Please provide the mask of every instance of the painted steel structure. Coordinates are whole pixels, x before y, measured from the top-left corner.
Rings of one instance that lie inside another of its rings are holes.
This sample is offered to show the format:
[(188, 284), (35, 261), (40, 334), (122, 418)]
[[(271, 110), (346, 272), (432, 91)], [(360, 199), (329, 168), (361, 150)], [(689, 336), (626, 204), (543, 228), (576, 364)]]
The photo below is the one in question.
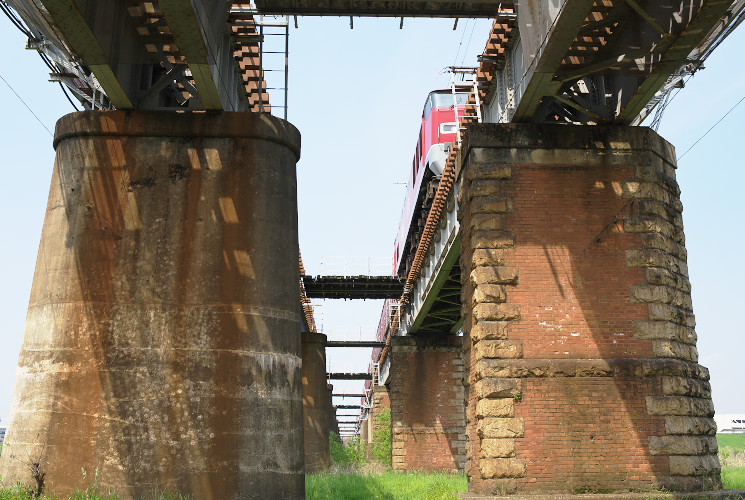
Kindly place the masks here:
[(502, 4), (509, 4), (513, 2), (498, 2), (479, 0), (458, 2), (442, 0), (412, 1), (326, 0), (256, 0), (256, 5), (260, 13), (271, 14), (285, 14), (321, 16), (326, 15), (361, 16), (394, 17), (411, 17), (490, 18), (495, 17), (500, 14)]
[(151, 2), (120, 0), (101, 2), (81, 0), (3, 0), (4, 9), (27, 34), (29, 47), (39, 50), (52, 71), (50, 78), (64, 84), (87, 109), (195, 110), (268, 111), (268, 97), (261, 67), (260, 28), (247, 4), (214, 0), (203, 0), (185, 3), (177, 0), (162, 0)]
[(518, 2), (377, 1), (259, 0), (255, 4), (209, 0), (139, 2), (127, 0), (96, 2), (88, 0), (3, 0), (3, 5), (13, 9), (29, 35), (29, 47), (38, 49), (53, 66), (53, 79), (65, 84), (91, 109), (208, 109), (265, 111), (266, 92), (261, 71), (260, 36), (254, 16), (259, 14), (458, 17), (493, 17), (500, 21), (517, 20), (492, 69), (485, 110), (491, 121), (598, 123), (638, 124), (682, 77), (696, 70), (720, 39), (743, 20), (745, 0), (678, 0), (670, 2), (651, 0), (529, 0)]

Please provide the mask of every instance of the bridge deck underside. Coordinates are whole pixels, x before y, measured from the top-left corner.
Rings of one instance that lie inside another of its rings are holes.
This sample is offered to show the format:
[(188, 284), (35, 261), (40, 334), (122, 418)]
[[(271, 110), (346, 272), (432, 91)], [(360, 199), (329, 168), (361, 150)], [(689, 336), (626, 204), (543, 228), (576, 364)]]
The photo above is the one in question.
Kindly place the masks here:
[(654, 0), (575, 0), (567, 3), (554, 24), (512, 120), (516, 122), (551, 122), (635, 124), (658, 92), (674, 74), (694, 62), (688, 58), (711, 34), (732, 4), (732, 0), (680, 0), (661, 2)]
[(459, 2), (438, 0), (416, 1), (370, 1), (348, 0), (256, 0), (256, 5), (260, 14), (285, 14), (302, 15), (398, 17), (433, 17), (492, 18), (497, 16), (501, 6), (512, 5), (513, 2), (497, 2), (482, 0)]
[(459, 263), (457, 261), (450, 270), (447, 277), (420, 326), (414, 333), (419, 334), (431, 334), (454, 333), (461, 321), (461, 272)]

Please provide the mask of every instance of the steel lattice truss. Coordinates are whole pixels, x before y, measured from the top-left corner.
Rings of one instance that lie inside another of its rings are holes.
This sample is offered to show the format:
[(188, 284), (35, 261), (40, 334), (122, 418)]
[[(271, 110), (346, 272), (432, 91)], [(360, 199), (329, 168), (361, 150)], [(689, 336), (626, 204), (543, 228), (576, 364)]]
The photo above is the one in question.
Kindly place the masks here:
[(0, 0), (0, 5), (12, 7), (29, 31), (29, 47), (38, 49), (55, 66), (51, 79), (66, 84), (88, 108), (269, 111), (261, 48), (266, 35), (256, 17), (267, 14), (308, 15), (463, 17), (496, 18), (479, 73), (484, 104), (491, 107), (490, 121), (515, 121), (634, 124), (642, 120), (671, 88), (696, 69), (715, 46), (743, 19), (745, 0), (582, 0), (468, 1), (258, 0), (254, 3), (217, 0), (109, 0)]
[(261, 29), (248, 3), (215, 1), (184, 2), (180, 0), (159, 0), (155, 1), (117, 0), (103, 2), (83, 0), (5, 0), (29, 28), (29, 48), (36, 48), (57, 66), (50, 79), (66, 84), (87, 109), (129, 109), (240, 110), (269, 111), (269, 101), (260, 63)]

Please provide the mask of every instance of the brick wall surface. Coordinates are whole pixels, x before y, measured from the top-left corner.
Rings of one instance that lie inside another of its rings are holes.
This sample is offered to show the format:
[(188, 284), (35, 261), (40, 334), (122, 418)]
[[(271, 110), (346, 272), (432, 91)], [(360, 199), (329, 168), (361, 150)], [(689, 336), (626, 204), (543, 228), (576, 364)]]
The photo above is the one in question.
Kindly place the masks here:
[[(373, 395), (373, 404), (368, 417), (370, 423), (368, 431), (369, 433), (369, 443), (371, 444), (376, 434), (381, 429), (381, 423), (377, 418), (383, 411), (391, 409), (391, 400), (388, 388), (384, 385), (375, 385)], [(371, 455), (371, 449), (367, 450)]]
[(480, 124), (470, 127), (461, 152), (459, 177), (465, 354), (468, 450), (467, 470), (471, 490), (483, 493), (530, 491), (652, 490), (660, 488), (699, 490), (720, 485), (708, 372), (698, 364), (679, 196), (672, 147), (651, 130), (640, 128)]
[(423, 470), (456, 471), (462, 470), (465, 462), (465, 426), (462, 347), (462, 338), (451, 335), (429, 336), (423, 337), (396, 337), (392, 338), (390, 387), (393, 435), (393, 468), (397, 470)]

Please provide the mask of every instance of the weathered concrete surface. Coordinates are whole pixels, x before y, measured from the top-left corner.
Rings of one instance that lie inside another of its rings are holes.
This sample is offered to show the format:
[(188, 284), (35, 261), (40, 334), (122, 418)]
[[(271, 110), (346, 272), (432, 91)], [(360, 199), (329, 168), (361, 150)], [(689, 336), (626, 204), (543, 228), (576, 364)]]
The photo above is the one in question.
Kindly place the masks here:
[(188, 114), (114, 111), (74, 113), (58, 121), (55, 143), (57, 155), (31, 297), (6, 446), (0, 462), (0, 474), (7, 483), (33, 483), (32, 462), (45, 474), (45, 490), (62, 495), (97, 481), (102, 489), (115, 489), (122, 498), (140, 498), (159, 491), (177, 492), (201, 499), (264, 498), (304, 498), (304, 485), (300, 318), (295, 165), (299, 155), (299, 133), (289, 123), (268, 116), (245, 113)]
[(329, 430), (330, 426), (331, 412), (329, 401), (329, 392), (326, 374), (326, 359), (325, 348), (327, 339), (326, 335), (312, 332), (302, 332), (302, 365), (304, 428), (305, 469), (308, 474), (330, 468)]
[(327, 404), (329, 419), (329, 433), (339, 434), (339, 427), (338, 422), (336, 416), (336, 412), (333, 403), (333, 384), (327, 384)]
[(579, 127), (518, 124), (480, 124), (469, 127), (461, 149), (460, 198), (462, 294), (467, 372), (469, 489), (475, 493), (557, 494), (578, 491), (705, 491), (721, 488), (708, 370), (698, 364), (693, 316), (674, 148), (651, 129), (636, 127)]

